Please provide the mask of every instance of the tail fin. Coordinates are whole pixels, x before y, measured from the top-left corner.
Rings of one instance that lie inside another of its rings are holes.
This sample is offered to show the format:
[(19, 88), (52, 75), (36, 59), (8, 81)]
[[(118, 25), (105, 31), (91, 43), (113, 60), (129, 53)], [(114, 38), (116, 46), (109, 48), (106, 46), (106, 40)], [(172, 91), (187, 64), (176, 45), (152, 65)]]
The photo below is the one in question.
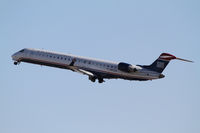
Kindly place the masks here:
[(176, 59), (189, 62), (194, 62), (189, 60), (188, 60), (175, 57), (176, 56), (166, 53), (162, 53), (157, 60), (152, 63), (151, 65), (147, 66), (143, 66), (144, 68), (151, 69), (149, 70), (155, 71), (159, 73), (162, 73), (171, 60)]

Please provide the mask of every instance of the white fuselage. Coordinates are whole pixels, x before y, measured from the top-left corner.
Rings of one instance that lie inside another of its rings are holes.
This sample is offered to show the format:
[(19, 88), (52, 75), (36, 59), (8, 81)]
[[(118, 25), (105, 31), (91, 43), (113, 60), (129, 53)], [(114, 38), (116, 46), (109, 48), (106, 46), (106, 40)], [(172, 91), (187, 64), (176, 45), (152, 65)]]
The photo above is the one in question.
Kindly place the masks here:
[(125, 72), (118, 69), (118, 65), (119, 63), (89, 58), (77, 56), (69, 54), (65, 54), (48, 51), (35, 49), (24, 49), (12, 55), (12, 59), (17, 62), (26, 62), (43, 65), (61, 68), (73, 70), (80, 70), (84, 74), (88, 75), (87, 72), (90, 73), (89, 76), (92, 74), (97, 77), (100, 76), (103, 78), (119, 78), (133, 80), (147, 80), (158, 79), (160, 75), (161, 74), (156, 72), (140, 67), (142, 66), (131, 65), (138, 71), (132, 72)]

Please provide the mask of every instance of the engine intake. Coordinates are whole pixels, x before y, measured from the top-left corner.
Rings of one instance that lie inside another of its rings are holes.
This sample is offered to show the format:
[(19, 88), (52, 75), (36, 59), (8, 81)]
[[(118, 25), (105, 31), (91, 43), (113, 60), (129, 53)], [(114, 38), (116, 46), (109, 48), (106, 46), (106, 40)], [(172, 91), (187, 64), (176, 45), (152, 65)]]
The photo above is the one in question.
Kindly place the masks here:
[(122, 62), (118, 64), (118, 69), (124, 72), (136, 72), (137, 70), (137, 68), (136, 68), (130, 64)]

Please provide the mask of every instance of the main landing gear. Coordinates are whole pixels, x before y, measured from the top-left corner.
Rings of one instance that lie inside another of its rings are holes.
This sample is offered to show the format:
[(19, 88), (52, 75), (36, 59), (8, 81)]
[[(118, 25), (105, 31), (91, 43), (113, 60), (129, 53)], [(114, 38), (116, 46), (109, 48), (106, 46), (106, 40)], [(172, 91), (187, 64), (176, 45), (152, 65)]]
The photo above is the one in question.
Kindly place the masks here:
[(101, 83), (105, 82), (104, 81), (103, 78), (98, 78), (98, 82)]
[(104, 78), (100, 78), (92, 77), (90, 75), (89, 80), (91, 80), (93, 82), (97, 81), (95, 80), (98, 79), (98, 82), (101, 83), (106, 82), (102, 79)]
[(95, 82), (96, 80), (96, 78), (91, 76), (89, 76), (89, 80), (92, 80), (90, 81)]

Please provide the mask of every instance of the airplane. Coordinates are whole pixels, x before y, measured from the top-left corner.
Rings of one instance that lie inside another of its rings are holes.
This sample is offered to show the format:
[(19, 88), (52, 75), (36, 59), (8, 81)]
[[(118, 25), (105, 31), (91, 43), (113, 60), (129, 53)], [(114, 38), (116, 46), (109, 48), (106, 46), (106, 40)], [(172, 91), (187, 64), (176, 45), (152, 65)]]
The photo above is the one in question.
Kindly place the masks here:
[(114, 62), (95, 59), (68, 54), (64, 54), (60, 53), (37, 49), (35, 49), (25, 48), (15, 53), (11, 56), (14, 62), (14, 65), (18, 65), (21, 62), (23, 62), (35, 64), (42, 65), (59, 68), (71, 70), (74, 72), (78, 72), (82, 74), (87, 75), (92, 82), (95, 82), (97, 79), (99, 83), (101, 83), (105, 82), (104, 79), (117, 79), (132, 80), (143, 81), (159, 79), (166, 77), (162, 73), (163, 71), (171, 60), (175, 59), (188, 62), (194, 62), (189, 60), (178, 58), (173, 55), (166, 53), (162, 53), (157, 60), (156, 60), (150, 65), (132, 65), (128, 63), (122, 62)]

